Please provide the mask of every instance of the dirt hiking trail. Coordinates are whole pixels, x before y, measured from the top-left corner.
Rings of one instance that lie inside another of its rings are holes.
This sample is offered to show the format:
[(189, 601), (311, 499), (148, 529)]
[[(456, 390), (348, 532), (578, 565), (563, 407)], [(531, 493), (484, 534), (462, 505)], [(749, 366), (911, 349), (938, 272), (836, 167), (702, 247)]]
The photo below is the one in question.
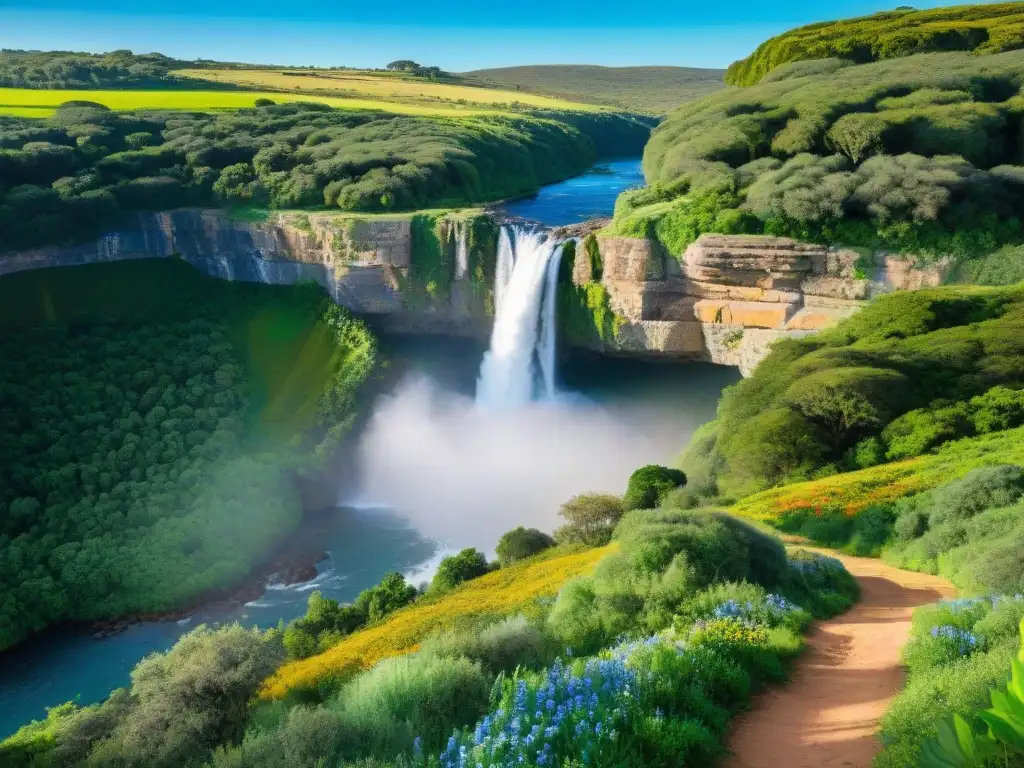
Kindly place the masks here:
[(955, 595), (954, 587), (942, 578), (895, 569), (876, 559), (842, 556), (828, 550), (829, 555), (839, 558), (861, 586), (861, 599), (847, 612), (830, 620), (818, 622), (807, 637), (807, 649), (794, 665), (789, 683), (768, 690), (754, 698), (753, 709), (737, 718), (732, 725), (729, 746), (733, 754), (724, 762), (725, 768), (868, 768), (881, 746), (875, 735), (882, 715), (893, 697), (902, 689), (905, 675), (900, 665), (901, 650), (909, 638), (913, 608)]

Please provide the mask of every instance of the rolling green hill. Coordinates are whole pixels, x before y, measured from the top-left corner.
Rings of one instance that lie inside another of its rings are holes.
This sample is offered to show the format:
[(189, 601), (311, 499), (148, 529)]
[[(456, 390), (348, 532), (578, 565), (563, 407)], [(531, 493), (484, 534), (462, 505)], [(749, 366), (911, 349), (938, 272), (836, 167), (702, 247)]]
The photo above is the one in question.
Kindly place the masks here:
[(680, 104), (724, 88), (724, 70), (666, 66), (624, 67), (616, 68), (588, 65), (538, 65), (476, 70), (460, 75), (465, 82), (618, 107), (647, 114), (661, 115)]
[(838, 58), (861, 63), (901, 57), (917, 53), (947, 51), (973, 51), (977, 53), (995, 53), (1024, 47), (1024, 2), (958, 6), (920, 11), (908, 7), (858, 18), (813, 24), (790, 30), (763, 43), (748, 57), (731, 64), (724, 79), (730, 85), (748, 86), (758, 82), (767, 74), (781, 65), (791, 62), (817, 59)]

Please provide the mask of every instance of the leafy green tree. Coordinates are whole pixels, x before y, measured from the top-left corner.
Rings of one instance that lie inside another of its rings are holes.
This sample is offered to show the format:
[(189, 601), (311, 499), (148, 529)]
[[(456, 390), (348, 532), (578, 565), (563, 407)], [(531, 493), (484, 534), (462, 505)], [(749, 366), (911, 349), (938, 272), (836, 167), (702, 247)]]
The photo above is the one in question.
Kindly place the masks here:
[(558, 512), (568, 522), (555, 531), (555, 540), (559, 543), (578, 543), (590, 546), (599, 546), (608, 543), (615, 528), (624, 513), (622, 502), (618, 497), (607, 494), (581, 494), (573, 497), (563, 504)]
[(472, 548), (467, 548), (454, 555), (443, 557), (429, 588), (433, 592), (442, 592), (447, 591), (466, 581), (486, 574), (490, 569), (485, 556), (477, 550)]
[(648, 509), (656, 507), (662, 498), (670, 491), (686, 485), (687, 479), (685, 473), (678, 469), (655, 465), (647, 465), (634, 471), (629, 478), (626, 492), (622, 500), (622, 508), (626, 511), (637, 509)]
[(506, 566), (519, 560), (525, 559), (553, 546), (555, 542), (552, 537), (534, 528), (527, 528), (520, 526), (503, 534), (496, 547), (496, 552), (500, 565)]

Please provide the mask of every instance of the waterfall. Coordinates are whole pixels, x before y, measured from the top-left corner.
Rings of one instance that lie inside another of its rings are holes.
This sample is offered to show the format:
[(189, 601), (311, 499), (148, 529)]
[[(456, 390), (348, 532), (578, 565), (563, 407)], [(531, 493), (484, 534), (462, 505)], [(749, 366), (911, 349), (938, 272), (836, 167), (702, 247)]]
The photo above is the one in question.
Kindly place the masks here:
[(533, 401), (538, 359), (541, 376), (541, 396), (548, 398), (554, 395), (556, 289), (562, 243), (553, 239), (545, 232), (507, 225), (501, 229), (495, 286), (495, 320), (489, 348), (482, 362), (477, 391), (477, 403), (486, 407), (514, 407)]
[(464, 280), (468, 272), (468, 221), (464, 220), (460, 221), (454, 221), (454, 232), (456, 243), (456, 256), (455, 281)]
[(494, 294), (495, 316), (499, 313), (503, 303), (503, 299), (510, 281), (514, 258), (514, 249), (510, 227), (504, 226), (500, 228), (499, 242), (495, 273)]

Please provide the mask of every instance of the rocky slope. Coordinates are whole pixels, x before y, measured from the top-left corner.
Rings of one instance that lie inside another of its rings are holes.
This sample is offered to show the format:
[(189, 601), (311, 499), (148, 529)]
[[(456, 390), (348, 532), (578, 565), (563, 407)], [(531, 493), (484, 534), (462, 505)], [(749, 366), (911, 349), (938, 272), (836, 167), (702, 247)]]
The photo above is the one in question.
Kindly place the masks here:
[(617, 333), (596, 346), (606, 353), (687, 358), (737, 366), (746, 376), (779, 338), (806, 335), (829, 326), (854, 312), (872, 297), (889, 291), (939, 285), (950, 267), (945, 261), (920, 269), (911, 262), (888, 254), (831, 248), (772, 236), (703, 235), (678, 259), (662, 252), (652, 240), (607, 236), (594, 239), (600, 254), (598, 275), (594, 259), (575, 259), (572, 280), (579, 286), (599, 280), (608, 292), (611, 306), (620, 319)]
[[(207, 274), (226, 279), (285, 284), (313, 280), (324, 286), (335, 301), (355, 311), (375, 316), (383, 329), (399, 332), (484, 336), (489, 332), (498, 224), (481, 213), (364, 217), (329, 214), (277, 213), (262, 221), (237, 220), (220, 211), (184, 209), (139, 214), (134, 225), (86, 244), (18, 252), (0, 257), (0, 275), (24, 270), (130, 259), (181, 257)], [(617, 317), (614, 336), (579, 343), (606, 354), (703, 360), (736, 366), (748, 374), (777, 338), (810, 334), (855, 311), (866, 300), (882, 292), (939, 284), (944, 276), (944, 263), (923, 270), (883, 253), (871, 255), (771, 237), (704, 235), (679, 258), (661, 252), (655, 242), (642, 239), (599, 236), (586, 227), (557, 233), (567, 236), (584, 235), (599, 252), (599, 260), (576, 257), (571, 276), (576, 285), (601, 282)]]

